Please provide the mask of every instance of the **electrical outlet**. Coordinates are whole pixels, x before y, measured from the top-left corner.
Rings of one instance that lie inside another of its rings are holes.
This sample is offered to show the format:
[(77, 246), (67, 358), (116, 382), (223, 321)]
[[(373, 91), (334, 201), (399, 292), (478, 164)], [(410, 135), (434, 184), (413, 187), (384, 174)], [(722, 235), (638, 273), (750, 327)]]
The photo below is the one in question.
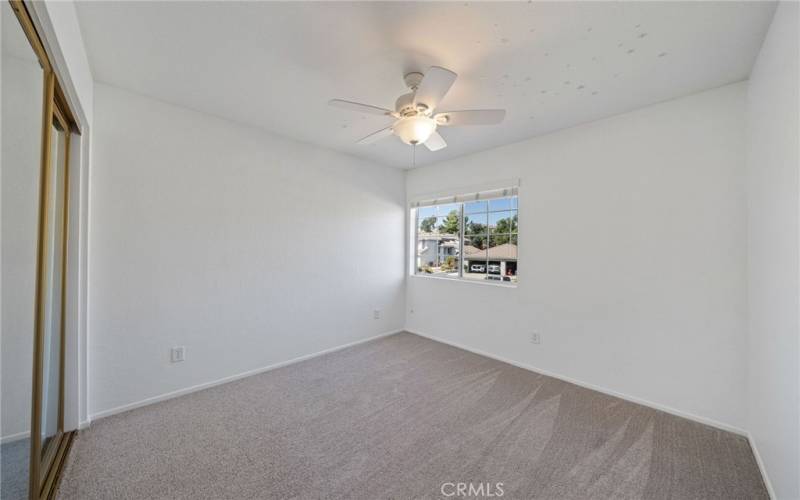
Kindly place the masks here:
[(381, 315), (381, 311), (376, 309), (376, 310), (373, 311), (373, 318), (376, 320), (380, 319)]
[(531, 343), (536, 344), (541, 344), (541, 337), (540, 333), (534, 331), (531, 335), (531, 340), (530, 338)]
[(185, 361), (185, 346), (179, 346), (171, 348), (171, 356), (170, 358), (172, 363), (180, 362)]

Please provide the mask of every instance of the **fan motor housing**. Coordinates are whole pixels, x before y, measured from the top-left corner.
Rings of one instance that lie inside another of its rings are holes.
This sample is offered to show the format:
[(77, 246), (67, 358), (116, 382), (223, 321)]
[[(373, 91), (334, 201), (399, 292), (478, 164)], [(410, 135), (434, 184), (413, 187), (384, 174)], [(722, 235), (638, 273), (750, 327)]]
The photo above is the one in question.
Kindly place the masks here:
[(407, 94), (401, 95), (396, 101), (395, 105), (395, 109), (398, 114), (403, 117), (413, 116), (417, 114), (417, 111), (414, 105), (414, 93), (412, 92)]
[(415, 93), (412, 92), (407, 94), (402, 95), (396, 100), (395, 107), (396, 112), (402, 117), (408, 117), (420, 114), (429, 115), (430, 111), (426, 105), (420, 103), (414, 104), (414, 99)]

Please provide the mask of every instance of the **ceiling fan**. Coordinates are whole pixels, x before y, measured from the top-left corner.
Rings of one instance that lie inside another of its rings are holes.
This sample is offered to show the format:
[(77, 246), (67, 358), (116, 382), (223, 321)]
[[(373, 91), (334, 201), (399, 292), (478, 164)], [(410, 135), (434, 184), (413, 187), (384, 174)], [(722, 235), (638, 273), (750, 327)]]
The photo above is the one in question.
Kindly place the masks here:
[(444, 68), (432, 66), (425, 75), (416, 71), (405, 75), (404, 80), (411, 92), (400, 96), (396, 101), (394, 111), (376, 106), (338, 99), (329, 100), (330, 105), (358, 112), (390, 116), (396, 119), (394, 123), (357, 141), (358, 144), (370, 144), (391, 135), (396, 135), (405, 143), (411, 145), (424, 144), (430, 151), (437, 151), (446, 147), (446, 142), (436, 130), (438, 126), (489, 125), (502, 122), (505, 116), (505, 109), (446, 111), (434, 114), (434, 110), (456, 80), (457, 74)]

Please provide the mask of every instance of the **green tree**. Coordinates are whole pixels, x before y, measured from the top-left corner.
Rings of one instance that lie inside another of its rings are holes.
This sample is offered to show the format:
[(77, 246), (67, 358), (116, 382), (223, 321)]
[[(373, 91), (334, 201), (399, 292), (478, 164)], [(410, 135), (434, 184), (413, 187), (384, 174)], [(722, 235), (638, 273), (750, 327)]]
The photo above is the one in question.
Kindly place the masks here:
[(509, 242), (511, 235), (503, 234), (501, 235), (493, 235), (490, 237), (489, 246), (492, 247), (498, 246)]
[(492, 232), (494, 234), (504, 234), (517, 232), (517, 220), (518, 216), (515, 215), (512, 217), (505, 218), (498, 220), (497, 224), (495, 228)]
[(427, 232), (429, 233), (433, 231), (434, 226), (436, 222), (436, 216), (431, 216), (423, 219), (420, 223), (420, 228), (422, 232)]
[(469, 245), (481, 250), (485, 248), (487, 237), (484, 233), (479, 235), (471, 235), (465, 236), (465, 245)]
[(452, 210), (439, 226), (439, 232), (443, 234), (459, 234), (459, 219), (457, 210)]
[(465, 234), (487, 234), (487, 225), (472, 221), (467, 221), (465, 228)]

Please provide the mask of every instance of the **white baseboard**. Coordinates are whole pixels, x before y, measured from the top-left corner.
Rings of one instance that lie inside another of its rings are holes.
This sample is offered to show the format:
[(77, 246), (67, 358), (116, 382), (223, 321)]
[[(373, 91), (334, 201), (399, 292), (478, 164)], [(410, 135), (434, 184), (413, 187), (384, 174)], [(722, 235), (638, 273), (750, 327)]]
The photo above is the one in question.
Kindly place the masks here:
[(403, 332), (403, 329), (398, 329), (328, 349), (244, 372), (215, 380), (155, 396), (138, 401), (95, 413), (90, 415), (89, 422), (106, 417), (177, 397), (234, 381), (307, 360), (344, 349), (392, 335)]
[(13, 434), (0, 438), (0, 444), (5, 444), (17, 441), (23, 439), (29, 438), (30, 434), (30, 430), (17, 433)]
[(763, 480), (765, 484), (769, 497), (773, 500), (777, 500), (777, 497), (770, 481), (764, 464), (757, 447), (754, 439), (752, 435), (748, 432), (746, 435), (753, 453), (761, 474)]
[[(6, 436), (0, 437), (0, 444), (4, 444), (9, 443), (23, 439), (29, 438), (30, 434), (30, 430)], [(82, 430), (89, 427), (90, 421), (79, 422), (78, 430)]]
[(406, 328), (407, 332), (458, 348), (540, 374), (544, 375), (625, 400), (655, 409), (726, 431), (747, 437), (747, 432), (742, 429), (715, 420), (685, 412), (657, 403), (622, 393), (606, 388), (541, 369), (537, 367), (498, 356), (494, 354), (424, 333)]
[(80, 422), (79, 421), (78, 430), (83, 430), (88, 428), (91, 424), (91, 419)]

